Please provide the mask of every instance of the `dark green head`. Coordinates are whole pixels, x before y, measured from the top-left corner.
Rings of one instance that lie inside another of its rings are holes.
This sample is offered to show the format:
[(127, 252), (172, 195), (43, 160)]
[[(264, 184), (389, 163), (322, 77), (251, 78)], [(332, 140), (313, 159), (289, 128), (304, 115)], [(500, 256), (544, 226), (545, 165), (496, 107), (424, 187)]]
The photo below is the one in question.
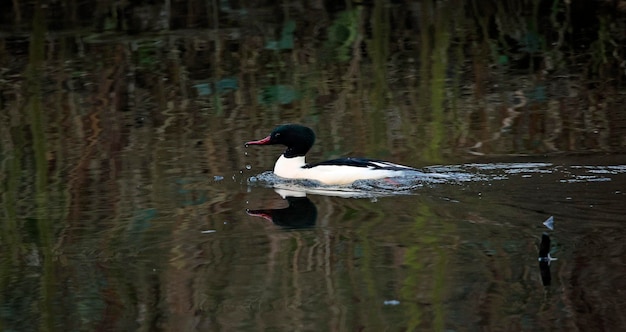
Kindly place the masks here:
[(247, 142), (246, 145), (272, 145), (279, 144), (284, 145), (288, 148), (283, 154), (288, 158), (307, 155), (306, 154), (315, 142), (315, 134), (310, 128), (296, 124), (286, 124), (276, 127), (269, 136), (260, 140)]

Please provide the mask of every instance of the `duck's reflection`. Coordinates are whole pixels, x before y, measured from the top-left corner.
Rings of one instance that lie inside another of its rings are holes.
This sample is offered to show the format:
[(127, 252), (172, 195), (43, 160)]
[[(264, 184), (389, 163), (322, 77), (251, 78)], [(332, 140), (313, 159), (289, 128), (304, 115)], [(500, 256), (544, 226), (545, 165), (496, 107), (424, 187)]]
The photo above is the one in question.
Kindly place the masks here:
[(317, 214), (317, 209), (314, 203), (306, 197), (306, 193), (297, 191), (278, 189), (274, 190), (287, 201), (288, 205), (286, 208), (276, 209), (270, 209), (246, 210), (247, 214), (253, 216), (261, 217), (272, 222), (280, 227), (289, 228), (305, 228), (312, 227), (316, 224)]

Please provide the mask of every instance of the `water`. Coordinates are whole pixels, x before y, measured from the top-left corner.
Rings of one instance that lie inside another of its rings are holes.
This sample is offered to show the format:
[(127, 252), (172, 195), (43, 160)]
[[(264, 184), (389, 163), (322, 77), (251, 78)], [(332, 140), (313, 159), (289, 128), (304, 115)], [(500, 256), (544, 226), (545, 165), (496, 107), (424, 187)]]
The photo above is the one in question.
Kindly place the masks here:
[[(0, 5), (0, 298), (0, 331), (156, 331), (306, 331), (432, 331), (625, 330), (624, 278), (626, 194), (626, 129), (621, 45), (626, 17), (619, 2), (506, 2), (494, 7), (487, 3), (415, 2), (242, 4), (199, 1), (119, 4), (103, 0), (93, 4), (61, 0), (41, 6), (15, 1)], [(306, 159), (313, 162), (346, 156), (378, 158), (416, 167), (422, 172), (388, 180), (357, 182), (347, 187), (281, 179), (270, 172), (283, 147), (245, 147), (243, 143), (266, 136), (278, 123), (302, 123), (314, 129), (318, 139)]]
[[(82, 199), (87, 205), (60, 222), (64, 227), (51, 235), (57, 245), (47, 252), (41, 247), (45, 241), (35, 225), (51, 219), (18, 219), (19, 260), (4, 254), (7, 310), (35, 318), (42, 315), (25, 304), (38, 303), (52, 316), (53, 325), (78, 328), (105, 323), (110, 315), (116, 316), (114, 330), (152, 326), (195, 329), (215, 328), (253, 330), (261, 326), (271, 329), (349, 330), (358, 325), (370, 328), (438, 327), (461, 330), (467, 325), (497, 329), (575, 328), (598, 320), (571, 315), (583, 311), (592, 300), (595, 309), (610, 313), (625, 304), (614, 293), (621, 287), (625, 232), (623, 226), (626, 163), (589, 166), (589, 158), (565, 158), (557, 161), (477, 163), (437, 166), (432, 169), (455, 177), (396, 191), (391, 185), (351, 199), (327, 193), (301, 191), (296, 187), (274, 189), (257, 179), (270, 174), (251, 172), (217, 181), (188, 169), (186, 181), (178, 173), (165, 174), (151, 186), (125, 185), (114, 202), (96, 203), (106, 197), (102, 192), (87, 192)], [(545, 285), (539, 263), (539, 243), (543, 233), (551, 237), (551, 246), (550, 281)], [(6, 315), (6, 322), (15, 326), (35, 327), (26, 321)], [(553, 216), (555, 229), (551, 230), (542, 223)], [(368, 187), (361, 183), (351, 190), (362, 194)], [(614, 311), (605, 324), (620, 324), (610, 320), (620, 315)], [(130, 169), (128, 179), (139, 172)], [(57, 319), (62, 313), (67, 321)]]

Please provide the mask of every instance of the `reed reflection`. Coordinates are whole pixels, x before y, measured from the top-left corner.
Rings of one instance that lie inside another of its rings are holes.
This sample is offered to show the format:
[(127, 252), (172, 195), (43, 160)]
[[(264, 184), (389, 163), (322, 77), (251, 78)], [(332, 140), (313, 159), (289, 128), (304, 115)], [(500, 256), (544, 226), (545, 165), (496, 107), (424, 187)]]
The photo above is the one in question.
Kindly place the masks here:
[(307, 197), (305, 192), (292, 190), (280, 189), (275, 189), (276, 192), (287, 201), (288, 207), (277, 209), (247, 209), (246, 211), (249, 216), (261, 217), (283, 228), (307, 228), (315, 226), (317, 217), (317, 209), (314, 203)]

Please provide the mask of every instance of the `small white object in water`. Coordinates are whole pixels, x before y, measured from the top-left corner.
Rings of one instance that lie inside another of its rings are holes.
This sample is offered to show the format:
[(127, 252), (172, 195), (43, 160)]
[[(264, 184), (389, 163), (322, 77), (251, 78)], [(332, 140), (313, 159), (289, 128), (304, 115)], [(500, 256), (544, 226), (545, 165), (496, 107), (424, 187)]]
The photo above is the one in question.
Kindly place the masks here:
[(539, 257), (538, 260), (540, 262), (547, 262), (549, 264), (552, 262), (550, 261), (555, 261), (559, 259), (557, 258), (551, 257), (550, 253), (548, 253), (546, 257)]
[(248, 170), (250, 170), (252, 168), (251, 165), (249, 165), (249, 164), (244, 167)]
[(212, 233), (216, 232), (216, 230), (215, 230), (205, 230), (200, 232), (203, 234)]
[(383, 304), (386, 305), (388, 305), (395, 306), (400, 304), (400, 301), (396, 300), (385, 300)]
[(551, 216), (543, 222), (543, 226), (544, 225), (551, 230), (555, 229), (554, 228), (554, 218), (555, 217)]

